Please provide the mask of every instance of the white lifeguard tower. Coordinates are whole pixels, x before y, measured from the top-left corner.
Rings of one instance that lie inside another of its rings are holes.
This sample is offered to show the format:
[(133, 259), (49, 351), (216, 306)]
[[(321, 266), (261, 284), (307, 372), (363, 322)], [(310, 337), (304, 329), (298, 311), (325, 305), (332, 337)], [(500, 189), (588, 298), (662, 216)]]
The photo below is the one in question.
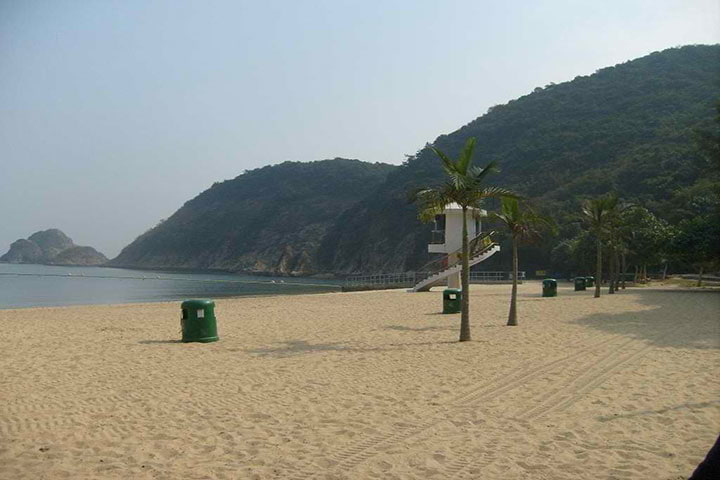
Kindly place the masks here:
[[(449, 288), (460, 288), (460, 283), (462, 243), (462, 208), (457, 204), (453, 203), (447, 205), (441, 214), (436, 217), (432, 234), (431, 242), (428, 246), (428, 253), (446, 254), (441, 258), (433, 261), (422, 268), (420, 274), (426, 274), (410, 291), (414, 292), (425, 291), (446, 281)], [(485, 210), (472, 208), (467, 211), (466, 222), (469, 242), (470, 266), (482, 262), (500, 250), (500, 246), (493, 242), (491, 236), (493, 232), (483, 234), (482, 229), (481, 218), (487, 214)]]

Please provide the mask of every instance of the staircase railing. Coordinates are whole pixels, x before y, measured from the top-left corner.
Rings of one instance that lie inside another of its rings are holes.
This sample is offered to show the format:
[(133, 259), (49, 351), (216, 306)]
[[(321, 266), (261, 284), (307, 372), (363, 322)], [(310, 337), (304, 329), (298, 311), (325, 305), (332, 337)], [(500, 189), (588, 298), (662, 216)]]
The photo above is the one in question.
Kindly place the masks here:
[[(457, 250), (446, 255), (440, 258), (427, 263), (418, 270), (417, 281), (418, 283), (433, 275), (441, 271), (457, 266), (462, 260), (462, 247)], [(496, 231), (491, 231), (486, 233), (482, 233), (470, 240), (468, 245), (469, 251), (469, 260), (483, 253), (492, 248), (495, 244), (491, 237)]]

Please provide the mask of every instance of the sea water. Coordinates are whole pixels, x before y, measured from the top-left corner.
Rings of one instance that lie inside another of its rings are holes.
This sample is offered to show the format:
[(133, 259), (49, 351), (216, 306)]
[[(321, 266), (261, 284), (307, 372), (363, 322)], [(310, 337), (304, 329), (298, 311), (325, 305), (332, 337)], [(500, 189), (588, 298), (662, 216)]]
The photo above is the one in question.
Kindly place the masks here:
[(338, 291), (338, 282), (318, 279), (256, 276), (214, 273), (184, 273), (157, 271), (146, 271), (101, 267), (72, 267), (37, 265), (0, 264), (0, 309), (68, 305), (136, 303), (170, 301), (192, 298), (211, 298), (256, 295), (275, 295)]

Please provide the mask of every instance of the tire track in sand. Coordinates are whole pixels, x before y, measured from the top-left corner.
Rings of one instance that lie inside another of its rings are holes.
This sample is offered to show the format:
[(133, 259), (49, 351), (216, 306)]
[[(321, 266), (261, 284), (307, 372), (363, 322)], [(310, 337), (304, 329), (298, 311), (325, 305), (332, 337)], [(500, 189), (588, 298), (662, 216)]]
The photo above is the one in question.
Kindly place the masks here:
[[(504, 379), (474, 388), (453, 398), (450, 403), (456, 406), (473, 406), (483, 401), (491, 400), (499, 396), (525, 385), (527, 380), (549, 372), (558, 367), (562, 367), (571, 361), (590, 352), (600, 349), (611, 343), (625, 339), (621, 335), (616, 335), (591, 344), (582, 346), (583, 342), (578, 342), (566, 348), (581, 347), (575, 352), (561, 357), (544, 364), (507, 377)], [(623, 346), (622, 345), (616, 348), (612, 351), (616, 351)]]
[[(607, 353), (590, 368), (586, 370), (578, 376), (570, 379), (543, 399), (541, 403), (530, 410), (519, 415), (515, 418), (527, 421), (535, 419), (556, 411), (563, 411), (610, 378), (620, 368), (640, 358), (649, 352), (655, 342), (675, 333), (681, 327), (677, 327), (660, 335), (656, 335), (650, 340), (623, 351), (619, 356), (615, 356), (616, 350)], [(638, 341), (631, 338), (626, 344)]]
[[(453, 407), (463, 407), (469, 404), (456, 405), (463, 400), (469, 400), (474, 403), (495, 397), (522, 386), (526, 380), (565, 364), (585, 353), (599, 349), (609, 343), (624, 339), (620, 334), (597, 341), (588, 342), (585, 338), (564, 348), (580, 348), (577, 352), (561, 357), (529, 370), (483, 386), (472, 388), (452, 398), (446, 405)], [(378, 447), (387, 444), (400, 442), (421, 434), (447, 420), (448, 415), (453, 409), (440, 405), (428, 421), (416, 425), (404, 427), (402, 431), (374, 435), (350, 444), (332, 455), (338, 462), (338, 466), (346, 471), (352, 469), (379, 454)], [(318, 474), (317, 469), (304, 465), (289, 478), (300, 480), (312, 478)], [(472, 467), (474, 462), (467, 465), (463, 464), (459, 470)], [(593, 339), (600, 335), (594, 335)]]
[[(484, 449), (484, 453), (482, 457), (478, 457), (476, 453), (469, 448), (454, 449), (455, 458), (446, 465), (443, 471), (443, 478), (462, 478), (465, 474), (474, 475), (472, 469), (481, 469), (491, 464), (496, 460), (497, 452), (496, 448), (490, 449)], [(474, 478), (483, 478), (481, 477), (471, 477)]]
[[(628, 345), (639, 342), (634, 338), (625, 340), (603, 355), (600, 360), (594, 361), (589, 369), (584, 369), (580, 375), (565, 380), (563, 386), (555, 390), (548, 398), (545, 393), (541, 393), (543, 399), (542, 403), (523, 415), (518, 415), (516, 419), (528, 421), (536, 419), (555, 411), (562, 411), (569, 407), (610, 378), (615, 371), (642, 357), (651, 350), (655, 342), (672, 335), (682, 327), (676, 327), (657, 335), (638, 345), (625, 349)], [(460, 455), (450, 463), (443, 472), (443, 478), (463, 478), (466, 474), (474, 476), (466, 478), (477, 478), (470, 470), (474, 467), (481, 468), (489, 466), (496, 460), (495, 455), (481, 459), (474, 458), (471, 453), (466, 449), (461, 451)], [(525, 379), (536, 374), (540, 370), (547, 370), (546, 367), (565, 364), (569, 360), (578, 356), (598, 349), (609, 342), (600, 342), (590, 350), (583, 349), (575, 354), (549, 362), (540, 368), (506, 381), (507, 386), (493, 387), (484, 395), (480, 393), (472, 397), (473, 402), (485, 399), (488, 394), (496, 396), (510, 390), (507, 387), (520, 383)], [(618, 356), (618, 351), (623, 352)], [(462, 394), (459, 398), (465, 398)]]

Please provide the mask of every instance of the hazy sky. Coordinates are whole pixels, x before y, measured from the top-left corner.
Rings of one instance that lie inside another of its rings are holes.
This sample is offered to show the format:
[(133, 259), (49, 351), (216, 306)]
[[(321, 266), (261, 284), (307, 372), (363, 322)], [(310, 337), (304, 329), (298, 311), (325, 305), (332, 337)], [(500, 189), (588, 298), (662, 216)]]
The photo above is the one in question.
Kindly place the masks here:
[(664, 48), (695, 43), (717, 43), (720, 39), (720, 8), (718, 0), (499, 1), (494, 0), (320, 1), (180, 1), (0, 0), (0, 255), (16, 239), (49, 227), (61, 228), (79, 244), (92, 245), (111, 257), (130, 241), (216, 181), (235, 177), (247, 169), (288, 160), (303, 161), (338, 157), (397, 163), (442, 133), (451, 132), (485, 112), (491, 106), (530, 92), (534, 87), (560, 82)]

